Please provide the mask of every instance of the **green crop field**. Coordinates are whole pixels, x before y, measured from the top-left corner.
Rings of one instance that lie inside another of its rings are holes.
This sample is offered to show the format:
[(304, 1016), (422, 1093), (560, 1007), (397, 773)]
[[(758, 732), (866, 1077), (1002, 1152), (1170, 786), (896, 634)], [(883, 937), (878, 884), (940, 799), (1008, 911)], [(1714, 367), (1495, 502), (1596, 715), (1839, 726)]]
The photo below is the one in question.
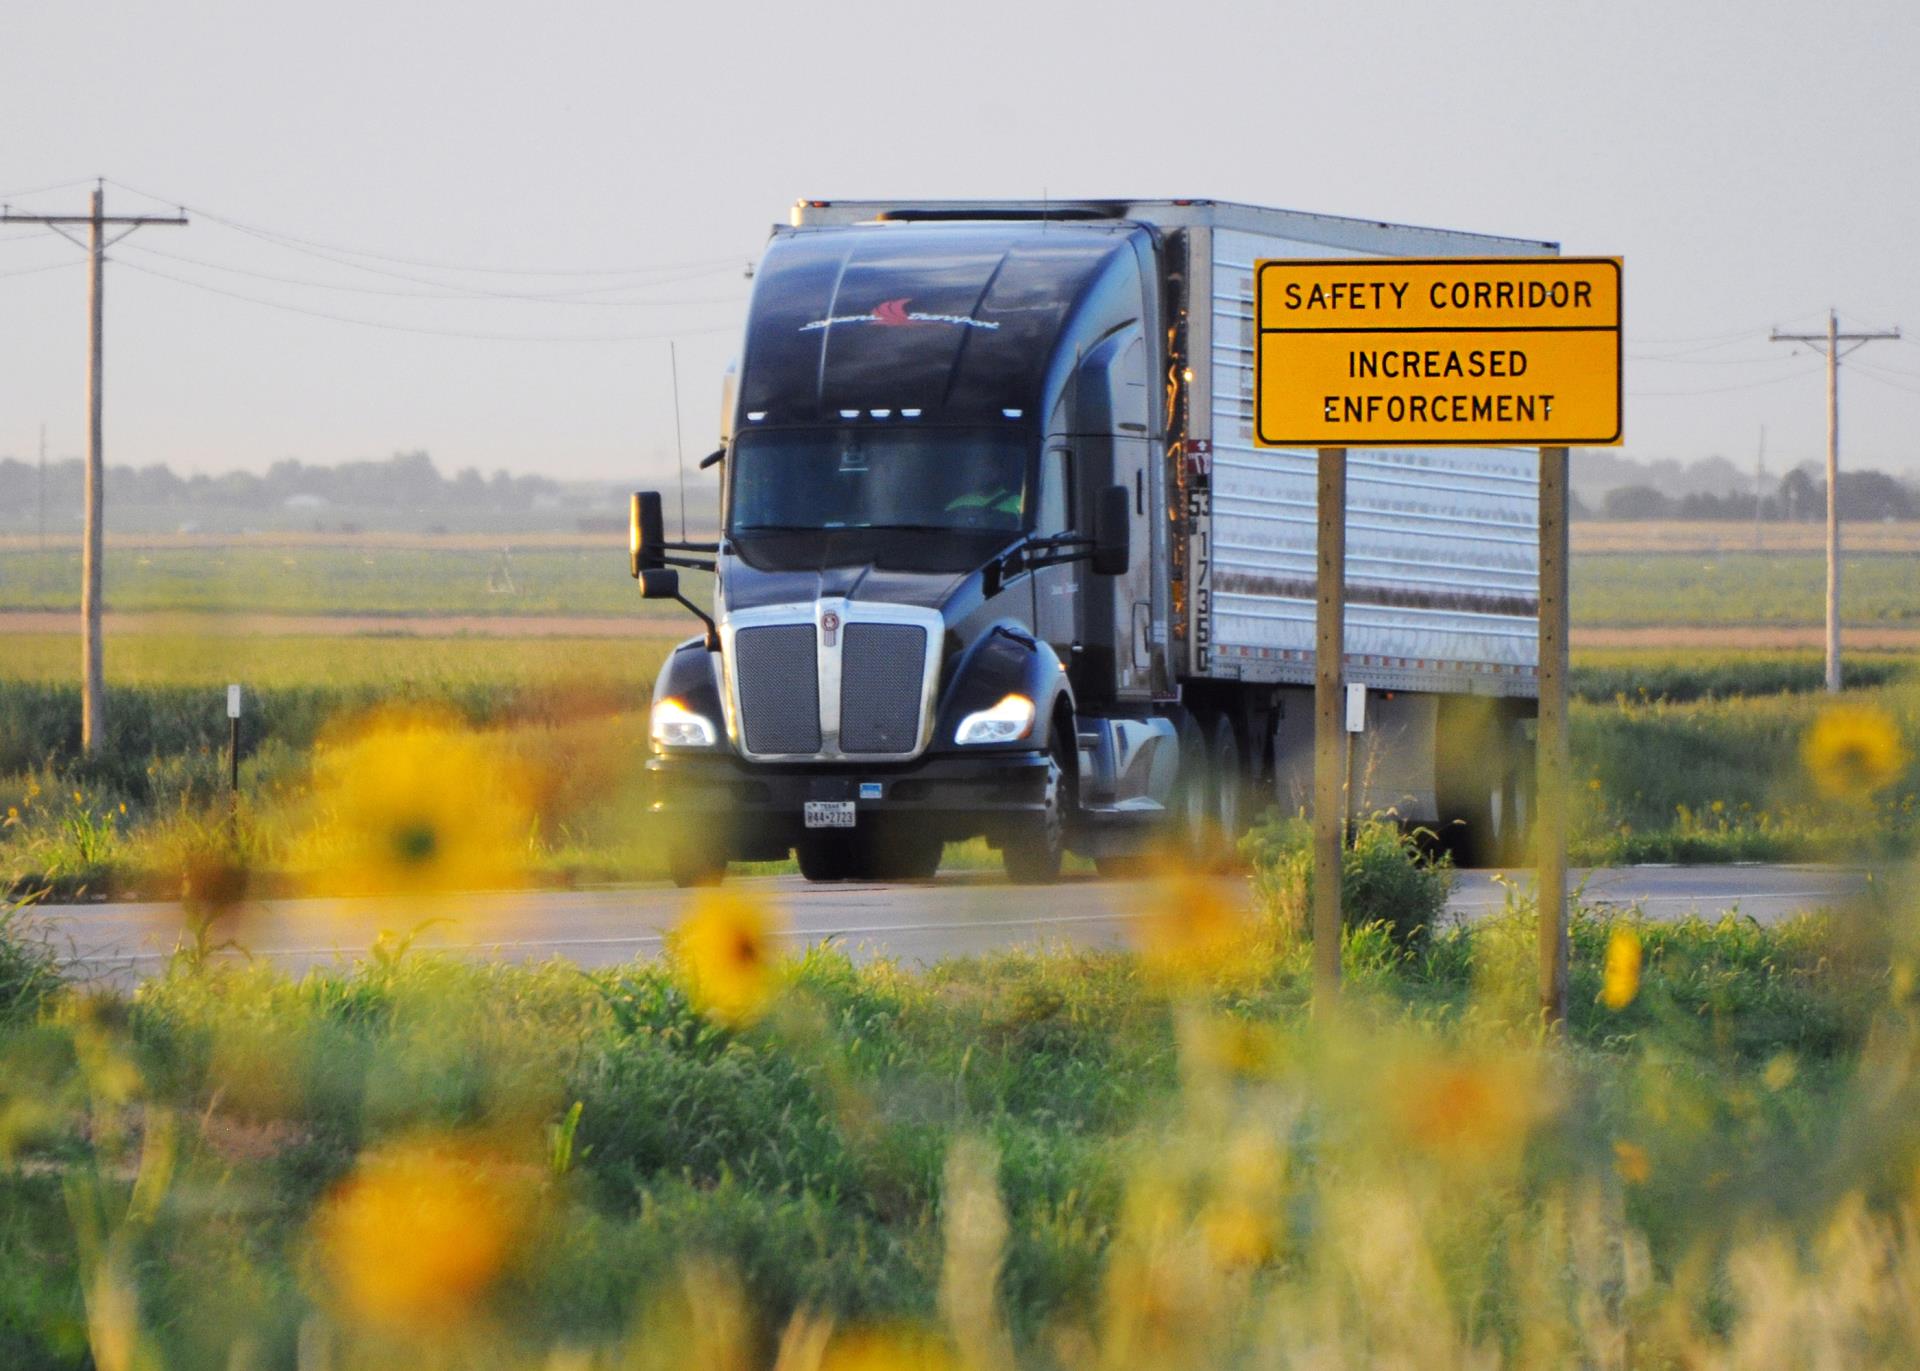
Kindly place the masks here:
[[(287, 863), (296, 834), (284, 800), (298, 796), (315, 741), (331, 723), (397, 704), (442, 709), (535, 755), (580, 748), (620, 763), (593, 796), (563, 786), (540, 819), (537, 868), (551, 880), (646, 879), (661, 874), (660, 834), (636, 790), (651, 679), (680, 626), (623, 638), (333, 637), (124, 634), (109, 642), (109, 745), (99, 759), (79, 756), (78, 647), (68, 635), (0, 636), (0, 812), (18, 807), (21, 821), (0, 831), (0, 882), (45, 880), (58, 890), (107, 885), (143, 893), (165, 888), (200, 815), (220, 811), (225, 684), (238, 680), (248, 689), (242, 788), (256, 800), (264, 864)], [(1896, 844), (1913, 830), (1920, 771), (1912, 769), (1865, 806), (1837, 806), (1814, 795), (1800, 766), (1803, 740), (1827, 706), (1817, 653), (1586, 651), (1575, 657), (1572, 733), (1576, 777), (1574, 859), (1587, 864), (1629, 861), (1810, 860)], [(1850, 703), (1878, 710), (1910, 739), (1920, 739), (1920, 709), (1911, 657), (1864, 653), (1850, 660)], [(977, 843), (950, 855), (956, 865), (992, 864)]]
[[(377, 688), (402, 696), (411, 689), (461, 687), (505, 689), (578, 680), (616, 682), (644, 695), (667, 648), (683, 636), (680, 623), (646, 622), (624, 637), (440, 637), (368, 634), (329, 636), (192, 633), (133, 633), (111, 636), (106, 650), (109, 687), (220, 687), (235, 681), (251, 688)], [(80, 649), (77, 634), (0, 634), (0, 680), (72, 683), (80, 673)]]
[[(1573, 622), (1577, 625), (1770, 625), (1815, 624), (1824, 621), (1825, 561), (1820, 554), (1720, 554), (1624, 553), (1575, 557), (1571, 570)], [(1920, 559), (1911, 554), (1849, 556), (1844, 562), (1842, 616), (1848, 624), (1920, 625)]]
[[(676, 606), (638, 601), (619, 547), (532, 547), (511, 554), (451, 541), (440, 547), (253, 542), (209, 547), (128, 547), (109, 552), (104, 594), (109, 608), (122, 612), (203, 612), (301, 615), (617, 617), (686, 621)], [(1649, 553), (1576, 556), (1572, 574), (1574, 623), (1583, 626), (1733, 625), (1810, 625), (1823, 621), (1824, 561), (1818, 553)], [(1920, 575), (1911, 554), (1868, 554), (1847, 559), (1842, 617), (1861, 625), (1920, 626)], [(72, 550), (42, 552), (16, 546), (0, 549), (0, 610), (69, 610), (78, 604), (79, 562)], [(706, 595), (704, 575), (688, 574), (689, 591), (698, 600)]]
[[(685, 617), (676, 606), (641, 601), (628, 575), (623, 547), (533, 548), (507, 554), (462, 543), (437, 548), (248, 543), (208, 547), (129, 547), (109, 551), (104, 570), (104, 602), (114, 611), (407, 616), (461, 615)], [(77, 607), (80, 570), (78, 551), (0, 548), (0, 610), (59, 610)], [(704, 595), (704, 574), (686, 573), (690, 594)]]

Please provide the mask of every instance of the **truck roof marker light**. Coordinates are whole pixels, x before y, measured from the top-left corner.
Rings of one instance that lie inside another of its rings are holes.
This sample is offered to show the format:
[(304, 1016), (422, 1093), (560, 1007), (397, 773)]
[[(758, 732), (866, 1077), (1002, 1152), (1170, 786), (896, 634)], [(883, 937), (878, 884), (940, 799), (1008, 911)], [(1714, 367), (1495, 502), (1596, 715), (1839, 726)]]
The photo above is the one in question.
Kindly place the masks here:
[(840, 417), (844, 419), (856, 419), (860, 417), (860, 410), (856, 409), (842, 409), (838, 411)]
[(877, 419), (885, 419), (891, 417), (893, 411), (888, 408), (876, 408), (868, 410), (870, 417)]
[(750, 422), (762, 422), (767, 416), (767, 410), (748, 412), (747, 417)]
[(921, 408), (901, 408), (900, 413), (903, 418), (914, 419), (920, 418), (923, 412)]
[(1020, 408), (1005, 408), (1001, 411), (1004, 417), (1010, 419), (1018, 419), (1023, 417), (1024, 411)]

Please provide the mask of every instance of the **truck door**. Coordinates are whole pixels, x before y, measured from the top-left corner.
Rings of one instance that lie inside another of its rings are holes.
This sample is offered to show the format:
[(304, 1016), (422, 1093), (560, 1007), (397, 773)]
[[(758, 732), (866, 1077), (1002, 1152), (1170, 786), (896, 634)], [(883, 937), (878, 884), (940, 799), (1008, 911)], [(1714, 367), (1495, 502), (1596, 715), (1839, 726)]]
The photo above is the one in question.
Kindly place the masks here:
[(1148, 466), (1150, 459), (1150, 381), (1148, 351), (1138, 325), (1123, 331), (1094, 354), (1103, 366), (1111, 449), (1111, 482), (1127, 488), (1133, 517), (1132, 540), (1134, 553), (1128, 573), (1111, 579), (1110, 588), (1096, 583), (1091, 593), (1111, 596), (1116, 691), (1123, 697), (1150, 695), (1153, 631), (1151, 573), (1152, 526)]
[[(1036, 634), (1054, 648), (1061, 661), (1071, 669), (1075, 664), (1073, 646), (1081, 640), (1078, 609), (1082, 564), (1072, 563), (1040, 569), (1033, 576)], [(1077, 531), (1075, 513), (1079, 506), (1076, 492), (1074, 452), (1063, 440), (1055, 438), (1047, 444), (1042, 455), (1036, 505), (1035, 532), (1042, 537)]]

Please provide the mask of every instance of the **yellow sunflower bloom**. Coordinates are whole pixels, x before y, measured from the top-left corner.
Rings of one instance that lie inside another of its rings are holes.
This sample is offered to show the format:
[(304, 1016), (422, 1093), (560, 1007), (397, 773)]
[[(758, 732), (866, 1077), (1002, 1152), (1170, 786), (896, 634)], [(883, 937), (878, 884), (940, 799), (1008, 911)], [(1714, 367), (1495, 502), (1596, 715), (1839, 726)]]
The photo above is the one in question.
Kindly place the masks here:
[(1908, 765), (1908, 755), (1895, 720), (1885, 710), (1871, 705), (1845, 704), (1830, 706), (1822, 712), (1804, 738), (1802, 752), (1804, 764), (1821, 793), (1833, 799), (1862, 799), (1896, 781)]
[(523, 882), (531, 816), (526, 780), (492, 741), (442, 714), (388, 709), (377, 713), (341, 737), (324, 743), (316, 760), (314, 798), (321, 817), (304, 858), (320, 888), (355, 893), (418, 895), (512, 887)]
[(1145, 890), (1140, 915), (1129, 928), (1150, 976), (1169, 985), (1192, 987), (1220, 981), (1236, 969), (1252, 966), (1245, 955), (1257, 929), (1246, 901), (1233, 898), (1221, 881), (1189, 865), (1163, 865)]
[(1614, 1143), (1615, 1169), (1623, 1180), (1634, 1185), (1644, 1184), (1651, 1175), (1651, 1163), (1645, 1148), (1633, 1142), (1621, 1140)]
[(948, 1344), (930, 1332), (910, 1328), (890, 1329), (855, 1329), (835, 1337), (828, 1345), (819, 1363), (820, 1371), (950, 1371), (960, 1365)]
[(447, 1330), (469, 1320), (506, 1265), (529, 1216), (529, 1191), (501, 1161), (452, 1141), (421, 1138), (396, 1144), (362, 1156), (353, 1173), (324, 1200), (314, 1224), (318, 1256), (342, 1311), (351, 1320), (389, 1332), (425, 1334)]
[(1459, 1056), (1418, 1061), (1398, 1074), (1391, 1088), (1391, 1108), (1403, 1137), (1424, 1152), (1461, 1162), (1493, 1162), (1513, 1157), (1525, 1141), (1543, 1107), (1534, 1063), (1519, 1055)]
[(1609, 1009), (1621, 1010), (1635, 998), (1639, 986), (1642, 963), (1642, 944), (1637, 932), (1631, 928), (1621, 927), (1612, 931), (1605, 956), (1599, 1001)]
[(682, 983), (696, 1008), (710, 1019), (737, 1028), (759, 1020), (780, 988), (782, 973), (774, 940), (781, 929), (768, 909), (761, 903), (725, 890), (702, 893), (675, 932), (672, 943), (673, 960)]

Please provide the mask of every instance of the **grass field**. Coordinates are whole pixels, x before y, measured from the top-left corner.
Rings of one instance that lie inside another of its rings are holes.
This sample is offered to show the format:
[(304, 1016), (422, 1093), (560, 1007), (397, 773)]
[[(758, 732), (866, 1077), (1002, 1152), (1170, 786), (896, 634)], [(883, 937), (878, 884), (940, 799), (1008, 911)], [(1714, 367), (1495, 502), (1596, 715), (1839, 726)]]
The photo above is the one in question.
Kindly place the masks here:
[[(423, 544), (250, 542), (211, 546), (146, 546), (121, 549), (107, 559), (105, 600), (117, 612), (192, 612), (288, 615), (636, 617), (663, 624), (689, 622), (677, 607), (637, 600), (619, 545), (529, 546), (504, 557), (499, 549), (451, 539)], [(1575, 627), (1669, 625), (1812, 625), (1824, 619), (1824, 560), (1820, 553), (1638, 551), (1575, 556), (1571, 575)], [(1847, 559), (1842, 608), (1845, 621), (1859, 625), (1920, 626), (1920, 581), (1913, 552), (1856, 552)], [(78, 552), (0, 548), (0, 611), (72, 609), (78, 604)], [(689, 573), (690, 595), (705, 597), (704, 576)]]
[[(641, 602), (626, 572), (625, 550), (618, 539), (604, 545), (524, 548), (507, 553), (463, 539), (425, 546), (370, 542), (355, 545), (251, 542), (212, 546), (129, 547), (106, 558), (103, 595), (108, 608), (119, 611), (408, 616), (463, 615), (638, 616), (685, 619), (678, 607)], [(0, 611), (77, 608), (80, 577), (78, 550), (41, 551), (16, 547), (0, 549)], [(686, 573), (691, 595), (704, 595), (704, 575)]]
[(1528, 908), (1400, 950), (1377, 925), (1349, 932), (1343, 956), (1348, 1013), (1307, 1015), (1310, 947), (1267, 906), (1247, 914), (1171, 875), (1138, 954), (1006, 955), (913, 973), (824, 951), (783, 967), (763, 944), (780, 912), (730, 898), (697, 908), (666, 967), (474, 966), (379, 943), (357, 967), (297, 979), (187, 943), (163, 977), (131, 997), (71, 990), (15, 922), (0, 917), (0, 1363), (12, 1368), (376, 1367), (841, 1369), (1119, 1371), (1271, 1366), (1911, 1366), (1920, 1349), (1912, 1292), (1920, 1282), (1920, 1032), (1911, 904), (1864, 909), (1785, 925), (1575, 921), (1568, 1035), (1542, 1038), (1532, 1021), (1532, 924)]
[[(320, 637), (298, 635), (132, 634), (115, 637), (108, 646), (109, 685), (137, 687), (223, 686), (234, 681), (259, 689), (304, 687), (407, 689), (459, 686), (513, 688), (578, 680), (621, 684), (643, 697), (667, 648), (685, 636), (679, 623), (638, 625), (630, 638), (508, 638), (351, 635)], [(70, 682), (78, 679), (81, 661), (77, 636), (70, 634), (0, 635), (0, 681)]]
[[(448, 711), (541, 768), (566, 773), (566, 782), (543, 786), (529, 842), (540, 879), (566, 882), (656, 878), (663, 873), (662, 830), (646, 812), (639, 772), (651, 678), (674, 637), (516, 639), (376, 637), (120, 636), (111, 647), (109, 747), (93, 761), (79, 757), (77, 648), (70, 637), (11, 635), (0, 646), (0, 815), (15, 809), (18, 821), (0, 826), (0, 880), (67, 891), (108, 888), (151, 895), (178, 888), (182, 867), (224, 830), (225, 684), (238, 680), (248, 688), (241, 775), (257, 865), (279, 872), (298, 860), (301, 796), (315, 745), (331, 724), (392, 703)], [(1577, 784), (1573, 852), (1576, 862), (1810, 860), (1885, 851), (1913, 832), (1920, 771), (1912, 767), (1863, 805), (1837, 806), (1816, 797), (1801, 770), (1802, 742), (1825, 709), (1819, 658), (1812, 653), (1584, 652), (1575, 661), (1572, 733)], [(1920, 739), (1920, 712), (1911, 657), (1867, 653), (1849, 661), (1850, 702), (1881, 711), (1909, 740)], [(952, 865), (993, 865), (993, 855), (977, 843), (949, 852)]]
[[(1634, 553), (1574, 558), (1571, 571), (1573, 623), (1577, 626), (1620, 625), (1772, 625), (1821, 623), (1824, 619), (1825, 563), (1821, 554), (1700, 554)], [(1920, 623), (1920, 560), (1914, 553), (1852, 555), (1845, 559), (1841, 607), (1843, 622), (1864, 625), (1902, 625)]]
[[(1824, 518), (1786, 523), (1762, 523), (1757, 547), (1752, 522), (1659, 520), (1641, 521), (1578, 520), (1571, 525), (1571, 541), (1575, 557), (1590, 553), (1691, 553), (1794, 552), (1824, 556), (1825, 538)], [(1852, 552), (1920, 554), (1920, 521), (1850, 520), (1842, 524), (1843, 545)]]

